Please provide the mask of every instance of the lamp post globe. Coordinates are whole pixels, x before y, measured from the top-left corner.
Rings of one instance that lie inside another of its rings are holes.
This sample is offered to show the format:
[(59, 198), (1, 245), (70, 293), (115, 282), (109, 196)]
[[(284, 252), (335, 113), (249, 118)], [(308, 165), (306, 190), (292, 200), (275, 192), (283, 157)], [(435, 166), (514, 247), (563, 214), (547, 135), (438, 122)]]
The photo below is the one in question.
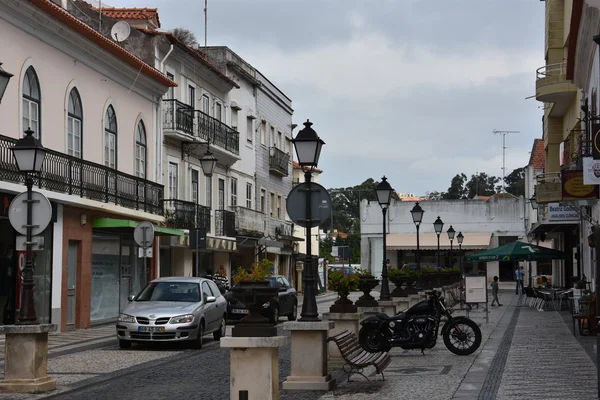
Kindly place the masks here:
[(460, 233), (456, 236), (457, 241), (459, 245), (462, 245), (464, 238), (464, 234), (463, 236), (462, 232), (458, 232)]
[(46, 151), (39, 140), (34, 136), (34, 132), (30, 129), (25, 130), (25, 136), (18, 140), (11, 150), (16, 163), (18, 171), (25, 174), (41, 172), (44, 160), (46, 155)]
[(416, 202), (414, 207), (410, 211), (412, 216), (413, 222), (417, 225), (419, 225), (422, 221), (424, 211), (419, 204), (419, 202)]
[(383, 235), (382, 258), (382, 276), (380, 296), (380, 301), (386, 301), (390, 300), (389, 284), (386, 257), (386, 245), (387, 247), (386, 238), (387, 234), (386, 223), (386, 218), (387, 210), (391, 202), (391, 200), (393, 189), (384, 175), (381, 181), (377, 186), (375, 190), (378, 202), (382, 210), (383, 222)]
[(212, 177), (217, 162), (217, 158), (211, 153), (209, 149), (207, 149), (206, 153), (200, 158), (200, 162), (204, 175), (208, 177)]
[(535, 193), (530, 199), (530, 203), (533, 210), (537, 210), (538, 209), (538, 205)]
[(296, 137), (292, 141), (296, 150), (298, 164), (302, 167), (316, 167), (319, 159), (322, 147), (325, 143), (312, 128), (312, 123), (308, 120), (302, 124), (306, 127), (299, 131)]
[(441, 267), (440, 262), (440, 236), (443, 230), (444, 223), (443, 222), (440, 217), (439, 215), (434, 223), (434, 230), (437, 236), (437, 263), (438, 267)]
[(0, 63), (0, 103), (2, 99), (6, 89), (10, 80), (13, 76), (14, 75), (6, 71), (1, 67), (2, 63)]

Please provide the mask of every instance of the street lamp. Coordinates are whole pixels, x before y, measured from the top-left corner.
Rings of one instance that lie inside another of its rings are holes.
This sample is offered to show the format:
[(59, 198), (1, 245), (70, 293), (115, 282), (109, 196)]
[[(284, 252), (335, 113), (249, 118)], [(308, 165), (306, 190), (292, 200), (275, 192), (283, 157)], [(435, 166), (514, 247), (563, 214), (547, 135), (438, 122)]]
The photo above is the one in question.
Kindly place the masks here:
[(32, 205), (34, 201), (32, 197), (32, 191), (33, 181), (32, 174), (38, 173), (42, 170), (46, 152), (41, 143), (33, 134), (35, 133), (30, 129), (25, 130), (26, 136), (18, 140), (11, 150), (16, 163), (18, 171), (25, 175), (25, 181), (27, 189), (26, 240), (26, 246), (25, 265), (22, 277), (21, 303), (17, 323), (19, 325), (28, 325), (37, 324), (38, 322), (34, 306), (34, 269), (32, 257), (32, 232), (33, 228), (32, 219)]
[(460, 233), (457, 235), (457, 241), (459, 245), (459, 261), (460, 265), (461, 281), (462, 279), (463, 273), (462, 254), (462, 245), (464, 237), (464, 236), (461, 231)]
[(437, 260), (438, 268), (441, 267), (440, 262), (440, 236), (443, 230), (444, 222), (440, 219), (439, 215), (434, 223), (434, 229), (437, 236)]
[(422, 274), (420, 260), (419, 230), (422, 221), (424, 210), (420, 207), (419, 202), (416, 202), (414, 207), (410, 210), (412, 217), (413, 221), (416, 227), (417, 248), (416, 253), (416, 261), (419, 271), (417, 282), (417, 290), (421, 290), (421, 276)]
[(449, 260), (450, 266), (448, 267), (452, 268), (452, 258), (453, 246), (453, 242), (455, 234), (455, 231), (451, 225), (449, 229), (447, 231), (448, 237), (450, 241), (450, 255)]
[(312, 123), (308, 120), (303, 125), (305, 126), (292, 141), (296, 150), (299, 165), (304, 169), (305, 173), (306, 193), (307, 193), (306, 204), (306, 255), (304, 263), (304, 298), (300, 321), (319, 321), (316, 298), (315, 272), (314, 274), (311, 240), (311, 228), (322, 221), (312, 219), (311, 197), (312, 191), (311, 186), (312, 170), (317, 166), (322, 146), (325, 143), (311, 127)]
[(200, 162), (204, 175), (210, 178), (213, 174), (217, 162), (217, 158), (210, 151), (210, 140), (207, 144), (207, 149), (204, 155), (200, 158)]
[(14, 74), (11, 74), (6, 71), (1, 67), (2, 63), (0, 63), (0, 103), (2, 99), (9, 82), (13, 75)]
[(380, 296), (380, 300), (385, 301), (390, 300), (389, 284), (388, 279), (388, 273), (386, 259), (386, 216), (387, 210), (391, 202), (391, 198), (393, 190), (386, 177), (384, 175), (381, 181), (377, 186), (375, 190), (378, 202), (382, 210), (383, 220), (383, 252), (382, 250), (383, 257), (382, 280)]

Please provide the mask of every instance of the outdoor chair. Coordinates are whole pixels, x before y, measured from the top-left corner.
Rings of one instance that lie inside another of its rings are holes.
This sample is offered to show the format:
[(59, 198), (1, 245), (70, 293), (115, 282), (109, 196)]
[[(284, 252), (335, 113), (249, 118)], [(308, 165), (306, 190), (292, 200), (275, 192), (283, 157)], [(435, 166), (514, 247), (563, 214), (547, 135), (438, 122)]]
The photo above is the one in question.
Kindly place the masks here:
[(536, 298), (535, 292), (534, 291), (532, 287), (528, 286), (529, 287), (525, 287), (526, 301), (526, 303), (525, 304), (531, 307), (534, 302)]

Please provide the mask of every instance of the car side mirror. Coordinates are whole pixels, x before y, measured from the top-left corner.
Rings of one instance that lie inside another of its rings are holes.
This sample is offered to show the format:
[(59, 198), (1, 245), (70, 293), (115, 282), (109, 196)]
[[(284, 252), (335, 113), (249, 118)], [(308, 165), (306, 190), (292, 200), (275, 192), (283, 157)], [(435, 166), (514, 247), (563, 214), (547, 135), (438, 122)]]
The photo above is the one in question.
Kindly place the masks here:
[(212, 303), (216, 302), (216, 297), (212, 296), (207, 296), (205, 300), (206, 303), (209, 304), (207, 303)]
[(131, 294), (127, 297), (127, 298), (129, 302), (133, 301), (135, 299), (135, 295)]

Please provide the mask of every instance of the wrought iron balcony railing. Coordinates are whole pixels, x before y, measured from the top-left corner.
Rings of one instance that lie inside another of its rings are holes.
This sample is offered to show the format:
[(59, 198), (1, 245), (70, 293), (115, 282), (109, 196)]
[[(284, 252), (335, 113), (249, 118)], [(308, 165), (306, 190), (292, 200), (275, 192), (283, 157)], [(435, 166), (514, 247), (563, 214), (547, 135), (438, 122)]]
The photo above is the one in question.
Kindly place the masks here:
[(270, 170), (278, 173), (284, 176), (287, 176), (289, 172), (289, 159), (290, 155), (275, 147), (270, 147), (270, 153), (269, 166)]
[(236, 236), (235, 217), (235, 212), (224, 210), (215, 210), (215, 236), (226, 236), (231, 237)]
[(181, 131), (194, 136), (198, 129), (195, 129), (194, 110), (191, 106), (174, 99), (164, 99), (164, 112), (163, 125), (164, 129), (176, 131)]
[(266, 218), (265, 214), (259, 211), (239, 206), (234, 207), (235, 213), (235, 224), (236, 232), (241, 235), (257, 236), (261, 237), (264, 236)]
[[(100, 202), (114, 204), (131, 209), (143, 211), (158, 215), (164, 215), (160, 200), (163, 196), (164, 189), (162, 185), (98, 164), (67, 155), (50, 149), (46, 149), (46, 156), (42, 170), (34, 180), (35, 184), (39, 188), (95, 200)], [(11, 150), (17, 140), (0, 134), (0, 180), (21, 183), (25, 182), (22, 174), (18, 172)]]
[(210, 231), (210, 224), (211, 220), (210, 213), (210, 208), (196, 203), (177, 199), (164, 199), (162, 201), (164, 205), (165, 221), (168, 227), (180, 229), (205, 228)]

